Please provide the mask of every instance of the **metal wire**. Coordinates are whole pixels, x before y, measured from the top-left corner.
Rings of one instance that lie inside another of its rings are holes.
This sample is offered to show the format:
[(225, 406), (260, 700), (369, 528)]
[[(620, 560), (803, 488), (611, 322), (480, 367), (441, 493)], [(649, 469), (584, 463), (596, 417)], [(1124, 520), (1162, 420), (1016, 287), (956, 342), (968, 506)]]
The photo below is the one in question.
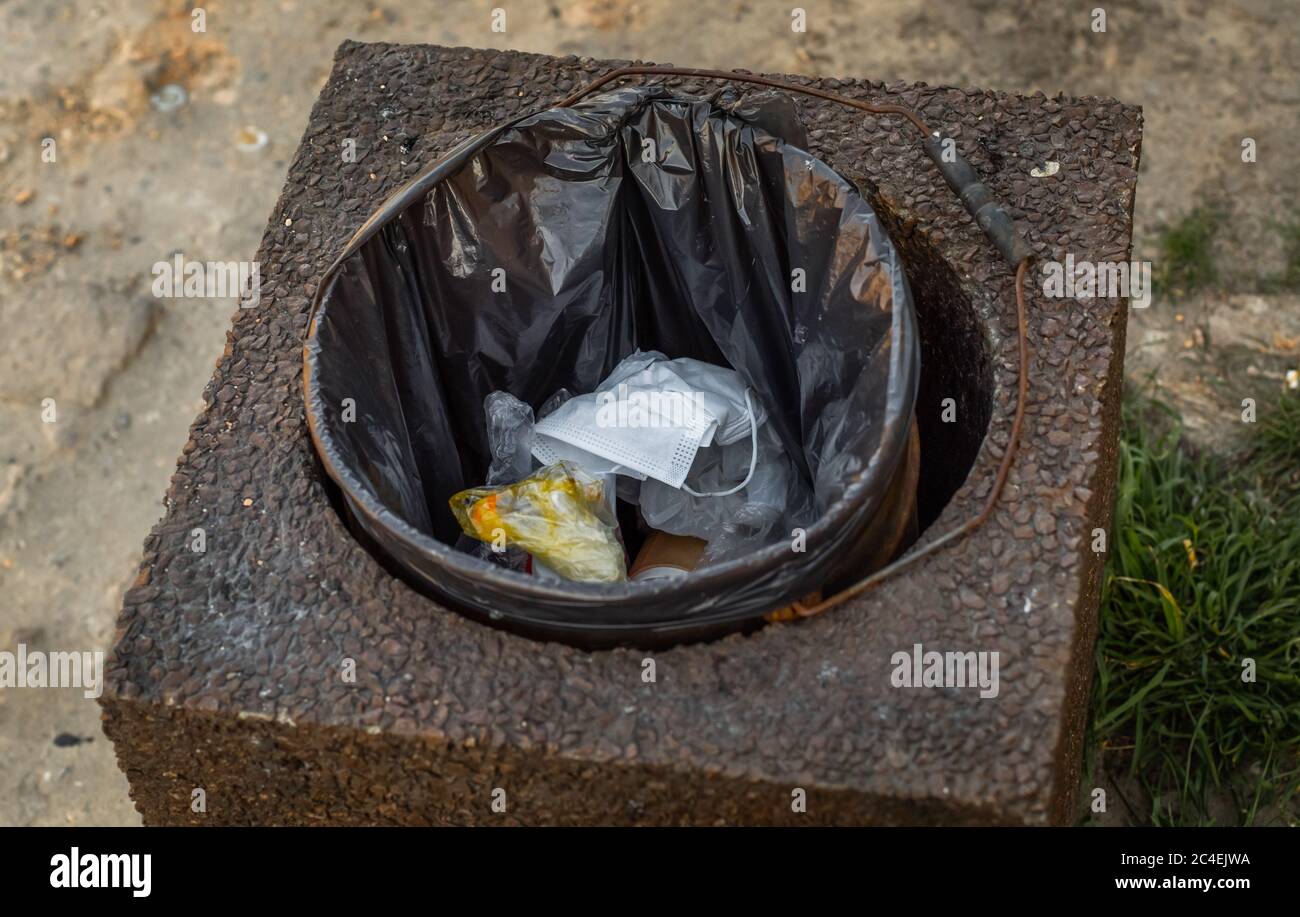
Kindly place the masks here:
[(894, 561), (881, 569), (814, 606), (799, 610), (800, 616), (807, 617), (818, 614), (865, 593), (901, 570), (932, 554), (961, 537), (971, 534), (985, 523), (995, 509), (1017, 454), (1028, 395), (1028, 354), (1026, 309), (1024, 291), (1024, 278), (1031, 259), (1026, 258), (1018, 265), (1015, 282), (1018, 321), (1019, 355), (1018, 388), (1011, 433), (992, 488), (980, 513), (936, 539)]
[(647, 65), (620, 68), (605, 74), (565, 98), (555, 107), (568, 107), (598, 89), (618, 79), (631, 76), (652, 75), (681, 76), (756, 84), (816, 97), (874, 114), (891, 114), (906, 118), (925, 136), (929, 136), (931, 132), (920, 116), (910, 109), (900, 105), (869, 103), (826, 91), (816, 87), (798, 85), (787, 81), (751, 74), (717, 70)]

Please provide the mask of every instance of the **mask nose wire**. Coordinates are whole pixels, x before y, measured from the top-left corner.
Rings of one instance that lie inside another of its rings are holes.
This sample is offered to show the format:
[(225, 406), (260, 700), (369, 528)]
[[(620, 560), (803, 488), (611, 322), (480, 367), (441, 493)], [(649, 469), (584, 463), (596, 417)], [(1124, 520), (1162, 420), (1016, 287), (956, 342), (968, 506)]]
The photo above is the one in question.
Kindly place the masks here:
[(750, 482), (756, 469), (758, 445), (757, 440), (757, 421), (752, 399), (751, 390), (746, 387), (745, 394), (745, 399), (750, 421), (751, 433), (751, 460), (748, 473), (740, 484), (726, 491), (701, 493), (694, 490), (683, 482), (681, 489), (691, 495), (697, 497), (722, 497), (734, 494), (746, 487)]

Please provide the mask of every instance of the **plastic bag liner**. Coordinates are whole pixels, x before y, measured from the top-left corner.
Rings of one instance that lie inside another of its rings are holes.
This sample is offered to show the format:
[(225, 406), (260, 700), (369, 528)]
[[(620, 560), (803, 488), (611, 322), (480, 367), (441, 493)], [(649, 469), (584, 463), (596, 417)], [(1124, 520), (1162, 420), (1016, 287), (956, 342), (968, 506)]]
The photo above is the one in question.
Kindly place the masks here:
[[(809, 154), (788, 96), (762, 92), (737, 103), (728, 91), (711, 99), (683, 98), (662, 87), (634, 87), (594, 96), (574, 107), (545, 110), (502, 124), (460, 145), (409, 182), (368, 219), (321, 281), (304, 353), (304, 387), (310, 431), (326, 472), (339, 487), (357, 537), (415, 586), (464, 614), (533, 636), (594, 648), (621, 644), (651, 646), (708, 638), (761, 621), (764, 614), (848, 575), (861, 577), (862, 536), (895, 479), (907, 444), (920, 362), (914, 311), (900, 259), (877, 215), (849, 181)], [(673, 581), (607, 584), (542, 581), (454, 550), (459, 528), (447, 504), (450, 494), (483, 483), (491, 460), (482, 410), (486, 394), (504, 389), (536, 409), (558, 389), (588, 393), (637, 347), (733, 367), (756, 392), (786, 450), (813, 489), (816, 505), (806, 532)]]

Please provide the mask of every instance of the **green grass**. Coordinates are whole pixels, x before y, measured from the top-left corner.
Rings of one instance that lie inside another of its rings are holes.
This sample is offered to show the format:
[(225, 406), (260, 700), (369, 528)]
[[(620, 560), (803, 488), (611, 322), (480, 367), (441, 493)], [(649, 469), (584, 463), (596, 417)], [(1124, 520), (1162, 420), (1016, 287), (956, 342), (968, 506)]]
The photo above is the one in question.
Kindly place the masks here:
[[(1117, 505), (1104, 583), (1088, 748), (1101, 753), (1106, 772), (1131, 789), (1124, 801), (1136, 822), (1158, 824), (1296, 822), (1300, 789), (1300, 463), (1300, 398), (1289, 396), (1274, 405), (1261, 404), (1251, 451), (1232, 460), (1191, 454), (1180, 441), (1179, 419), (1167, 407), (1140, 397), (1126, 399)], [(1243, 682), (1243, 660), (1254, 659), (1255, 682)]]
[(1300, 511), (1300, 448), (1300, 394), (1282, 398), (1278, 404), (1258, 417), (1258, 427), (1254, 437), (1253, 450), (1246, 467), (1247, 474), (1254, 475), (1257, 489), (1271, 491), (1276, 499), (1284, 501), (1294, 511)]
[(1163, 227), (1160, 235), (1158, 258), (1154, 266), (1154, 285), (1157, 290), (1176, 296), (1180, 296), (1217, 283), (1219, 277), (1214, 258), (1215, 238), (1222, 224), (1222, 213), (1212, 205), (1199, 205), (1174, 224)]
[(1280, 273), (1268, 275), (1262, 278), (1260, 284), (1262, 292), (1274, 292), (1300, 289), (1300, 217), (1289, 223), (1274, 224), (1282, 239), (1284, 266)]

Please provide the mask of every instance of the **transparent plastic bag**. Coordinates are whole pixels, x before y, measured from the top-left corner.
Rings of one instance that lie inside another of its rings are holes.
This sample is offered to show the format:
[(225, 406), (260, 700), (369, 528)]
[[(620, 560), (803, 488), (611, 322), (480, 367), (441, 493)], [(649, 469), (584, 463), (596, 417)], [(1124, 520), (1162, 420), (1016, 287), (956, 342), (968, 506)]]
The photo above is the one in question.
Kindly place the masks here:
[(480, 487), (461, 491), (449, 499), (451, 509), (465, 534), (497, 547), (517, 547), (532, 555), (550, 570), (567, 579), (585, 582), (618, 582), (626, 579), (625, 555), (617, 534), (617, 524), (606, 499), (605, 484), (572, 463), (560, 462), (545, 467), (517, 483), (493, 487)]
[(485, 398), (484, 407), (490, 449), (492, 456), (485, 483), (490, 486), (516, 482), (526, 477), (532, 470), (531, 453), (534, 441), (534, 413), (530, 406), (505, 391), (494, 391)]
[[(496, 486), (514, 483), (528, 476), (532, 468), (531, 450), (534, 440), (534, 415), (530, 406), (504, 391), (493, 391), (484, 399), (484, 411), (491, 459), (484, 486)], [(457, 549), (491, 563), (526, 573), (530, 566), (528, 553), (513, 545), (501, 551), (493, 550), (492, 546), (463, 533), (456, 544)]]
[(574, 397), (573, 393), (566, 388), (560, 388), (543, 402), (536, 415), (538, 420), (542, 419), (548, 416), (568, 401)]
[[(787, 534), (791, 527), (810, 525), (815, 518), (811, 489), (802, 481), (772, 427), (761, 423), (757, 432), (758, 453), (750, 483), (736, 493), (725, 496), (695, 496), (652, 479), (642, 482), (637, 499), (643, 519), (652, 529), (699, 538), (708, 543), (700, 562), (701, 567), (727, 560), (756, 550)], [(705, 494), (725, 490), (743, 480), (751, 464), (752, 443), (747, 438), (724, 446), (713, 446), (700, 451), (687, 479), (693, 489)]]

